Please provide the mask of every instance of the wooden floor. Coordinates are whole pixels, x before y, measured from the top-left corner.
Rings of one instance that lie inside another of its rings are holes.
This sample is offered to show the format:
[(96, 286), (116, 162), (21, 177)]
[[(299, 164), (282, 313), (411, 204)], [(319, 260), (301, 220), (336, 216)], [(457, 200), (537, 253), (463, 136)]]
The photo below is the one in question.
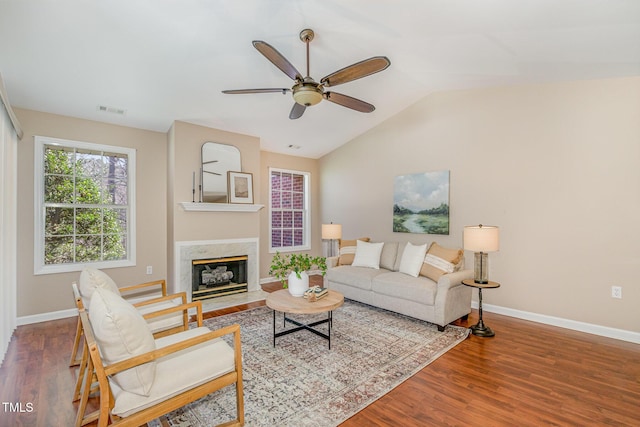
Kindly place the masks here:
[[(343, 427), (380, 426), (510, 426), (519, 425), (542, 426), (640, 426), (640, 345), (539, 324), (485, 312), (484, 321), (497, 333), (495, 338), (470, 337), (389, 393), (342, 424)], [(76, 374), (75, 370), (67, 366), (75, 330), (76, 318), (19, 326), (11, 343), (0, 373), (0, 426), (72, 426), (75, 418), (76, 405), (70, 402)], [(210, 317), (265, 304), (259, 302), (207, 314)], [(463, 327), (478, 321), (475, 310), (466, 322), (457, 322)], [(264, 285), (265, 290), (269, 291), (280, 287)]]

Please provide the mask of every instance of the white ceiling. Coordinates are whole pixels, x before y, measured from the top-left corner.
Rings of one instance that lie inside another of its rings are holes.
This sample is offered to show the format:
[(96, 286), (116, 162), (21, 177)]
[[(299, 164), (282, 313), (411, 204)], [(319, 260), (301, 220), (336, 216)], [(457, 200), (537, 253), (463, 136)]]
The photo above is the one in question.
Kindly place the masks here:
[[(485, 86), (640, 75), (640, 0), (181, 0), (0, 0), (0, 70), (13, 106), (164, 132), (177, 120), (260, 137), (261, 149), (314, 158), (320, 157), (435, 91)], [(374, 104), (377, 111), (365, 115), (326, 101), (308, 108), (301, 120), (287, 119), (293, 102), (290, 94), (222, 95), (222, 89), (291, 87), (292, 81), (252, 47), (252, 40), (266, 40), (306, 75), (305, 46), (297, 36), (303, 28), (312, 28), (317, 35), (311, 44), (311, 75), (316, 79), (365, 58), (385, 54), (392, 64), (383, 72), (339, 86), (334, 90)], [(127, 110), (124, 116), (97, 111), (99, 105)]]

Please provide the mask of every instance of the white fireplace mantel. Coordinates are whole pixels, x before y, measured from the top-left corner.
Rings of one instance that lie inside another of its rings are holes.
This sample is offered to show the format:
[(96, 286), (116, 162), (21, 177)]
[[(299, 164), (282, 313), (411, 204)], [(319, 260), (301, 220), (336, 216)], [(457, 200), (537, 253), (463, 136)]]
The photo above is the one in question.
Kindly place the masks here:
[(257, 212), (265, 206), (261, 204), (251, 204), (217, 203), (179, 202), (179, 205), (186, 211), (215, 212)]

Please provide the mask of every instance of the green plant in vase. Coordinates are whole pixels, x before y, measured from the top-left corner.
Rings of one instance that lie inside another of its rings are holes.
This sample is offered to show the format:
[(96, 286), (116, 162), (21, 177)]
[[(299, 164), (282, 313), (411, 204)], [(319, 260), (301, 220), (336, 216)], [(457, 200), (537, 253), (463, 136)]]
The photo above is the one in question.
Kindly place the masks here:
[(298, 279), (303, 279), (303, 273), (307, 272), (315, 265), (324, 277), (326, 273), (327, 267), (326, 262), (326, 258), (320, 256), (314, 257), (307, 254), (295, 253), (284, 255), (280, 254), (280, 252), (276, 252), (272, 259), (269, 274), (274, 276), (283, 283), (283, 289), (288, 287), (288, 279), (291, 273), (294, 273)]

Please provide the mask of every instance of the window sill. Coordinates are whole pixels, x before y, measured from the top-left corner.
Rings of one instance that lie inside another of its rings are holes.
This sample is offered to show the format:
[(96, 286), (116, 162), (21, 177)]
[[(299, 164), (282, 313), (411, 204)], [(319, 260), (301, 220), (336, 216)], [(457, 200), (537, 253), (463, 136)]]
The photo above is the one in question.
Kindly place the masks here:
[(243, 204), (221, 203), (205, 203), (183, 202), (179, 202), (179, 204), (183, 209), (185, 211), (216, 212), (256, 212), (264, 207), (264, 205), (258, 204)]

